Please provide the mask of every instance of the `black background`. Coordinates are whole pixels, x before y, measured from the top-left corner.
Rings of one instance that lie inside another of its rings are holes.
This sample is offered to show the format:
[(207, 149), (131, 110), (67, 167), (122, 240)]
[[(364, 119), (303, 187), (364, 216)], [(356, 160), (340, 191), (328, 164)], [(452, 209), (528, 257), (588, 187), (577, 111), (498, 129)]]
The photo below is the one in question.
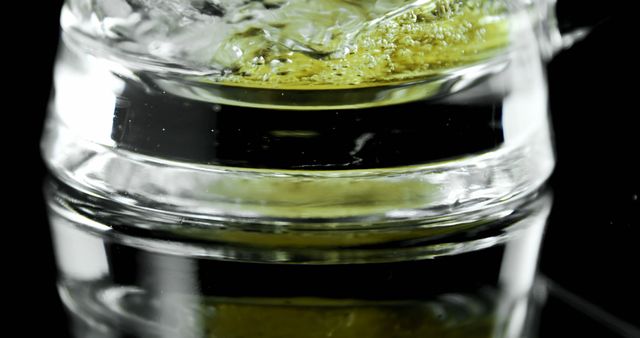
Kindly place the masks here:
[[(633, 50), (638, 30), (635, 22), (623, 19), (617, 13), (622, 7), (603, 6), (595, 7), (588, 2), (560, 0), (570, 12), (590, 8), (590, 14), (610, 17), (597, 26), (586, 40), (557, 56), (548, 66), (552, 118), (555, 131), (558, 164), (550, 183), (556, 197), (542, 252), (541, 271), (560, 285), (629, 323), (640, 326), (640, 268), (640, 165), (640, 125), (635, 121), (638, 114), (638, 52)], [(59, 35), (58, 24), (60, 0), (48, 0), (32, 4), (25, 2), (18, 8), (5, 10), (5, 41), (2, 49), (4, 70), (3, 120), (3, 174), (6, 190), (4, 203), (5, 227), (2, 238), (2, 281), (6, 299), (8, 332), (25, 332), (16, 336), (65, 336), (66, 319), (55, 290), (55, 267), (41, 191), (45, 170), (39, 156), (38, 144), (50, 89), (53, 60)], [(573, 325), (581, 321), (559, 321), (565, 314), (561, 311), (546, 320), (556, 322), (553, 330), (543, 329), (543, 337), (586, 334), (588, 326)]]

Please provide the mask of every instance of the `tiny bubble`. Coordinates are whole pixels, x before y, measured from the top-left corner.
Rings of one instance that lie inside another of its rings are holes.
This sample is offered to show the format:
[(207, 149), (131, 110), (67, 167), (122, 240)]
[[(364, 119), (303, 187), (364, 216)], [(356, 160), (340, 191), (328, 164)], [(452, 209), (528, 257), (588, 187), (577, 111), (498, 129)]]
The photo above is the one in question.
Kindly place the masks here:
[(163, 133), (165, 130), (166, 132), (166, 128), (162, 128)]

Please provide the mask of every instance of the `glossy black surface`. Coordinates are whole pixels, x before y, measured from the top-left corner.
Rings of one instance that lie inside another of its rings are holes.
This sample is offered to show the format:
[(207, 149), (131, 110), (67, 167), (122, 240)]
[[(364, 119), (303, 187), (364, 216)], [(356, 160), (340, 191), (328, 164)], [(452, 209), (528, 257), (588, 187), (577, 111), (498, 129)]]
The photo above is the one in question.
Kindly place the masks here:
[[(558, 56), (549, 66), (551, 108), (556, 138), (558, 165), (551, 182), (555, 192), (555, 201), (542, 251), (541, 271), (559, 286), (604, 312), (590, 311), (551, 293), (542, 316), (541, 337), (637, 337), (636, 331), (621, 330), (603, 318), (616, 318), (636, 328), (640, 326), (640, 276), (637, 272), (640, 258), (640, 168), (637, 161), (640, 157), (640, 126), (635, 122), (639, 95), (637, 89), (638, 70), (636, 53), (632, 50), (637, 21), (615, 16), (596, 28), (587, 40)], [(5, 13), (12, 28), (7, 31), (8, 39), (3, 45), (3, 57), (11, 57), (5, 63), (5, 83), (10, 85), (4, 96), (3, 172), (7, 186), (5, 213), (2, 260), (3, 266), (2, 282), (6, 297), (5, 330), (17, 336), (66, 336), (67, 322), (55, 289), (55, 268), (41, 190), (44, 171), (39, 155), (38, 143), (51, 84), (51, 69), (58, 36), (58, 9), (61, 1), (47, 1), (40, 3), (19, 2), (20, 8), (8, 8)], [(595, 5), (588, 2), (574, 1), (575, 7)], [(606, 5), (619, 12), (625, 8)]]

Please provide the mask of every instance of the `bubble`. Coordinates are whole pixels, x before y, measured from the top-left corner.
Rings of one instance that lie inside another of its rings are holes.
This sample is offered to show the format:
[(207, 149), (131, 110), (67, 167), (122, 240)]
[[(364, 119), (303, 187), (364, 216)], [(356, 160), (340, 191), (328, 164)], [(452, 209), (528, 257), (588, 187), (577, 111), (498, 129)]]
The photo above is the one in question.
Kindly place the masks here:
[(485, 46), (500, 47), (506, 43), (506, 25), (499, 6), (486, 6), (500, 1), (472, 0), (204, 0), (68, 0), (78, 16), (84, 17), (89, 29), (113, 46), (137, 57), (144, 55), (156, 64), (176, 65), (214, 75), (211, 80), (248, 83), (254, 80), (259, 87), (268, 83), (274, 86), (349, 83), (368, 84), (407, 80), (473, 61), (468, 55), (484, 56)]

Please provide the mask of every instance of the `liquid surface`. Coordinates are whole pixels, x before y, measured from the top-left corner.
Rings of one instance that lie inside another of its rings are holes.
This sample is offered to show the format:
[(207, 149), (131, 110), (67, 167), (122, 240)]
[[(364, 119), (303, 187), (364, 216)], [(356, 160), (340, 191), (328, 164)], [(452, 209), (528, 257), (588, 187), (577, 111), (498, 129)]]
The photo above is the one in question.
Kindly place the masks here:
[[(479, 1), (433, 1), (426, 5), (368, 27), (355, 37), (353, 43), (344, 47), (343, 55), (318, 57), (297, 51), (283, 50), (276, 44), (257, 53), (249, 53), (250, 59), (243, 57), (234, 65), (238, 70), (222, 81), (247, 86), (263, 86), (279, 88), (330, 88), (374, 85), (420, 79), (427, 76), (441, 74), (446, 70), (486, 59), (507, 43), (507, 29), (503, 11), (495, 4), (491, 7)], [(249, 37), (239, 38), (239, 44), (258, 45)]]
[(446, 70), (487, 59), (508, 43), (508, 26), (506, 18), (506, 5), (500, 1), (486, 0), (360, 0), (356, 1), (336, 0), (304, 1), (300, 0), (241, 1), (173, 0), (155, 1), (137, 0), (101, 1), (71, 0), (62, 18), (67, 31), (91, 36), (82, 43), (95, 44), (92, 40), (98, 38), (98, 43), (111, 48), (111, 53), (123, 53), (153, 64), (164, 64), (211, 74), (206, 80), (240, 86), (286, 89), (312, 89), (368, 86), (404, 82), (442, 73)]

